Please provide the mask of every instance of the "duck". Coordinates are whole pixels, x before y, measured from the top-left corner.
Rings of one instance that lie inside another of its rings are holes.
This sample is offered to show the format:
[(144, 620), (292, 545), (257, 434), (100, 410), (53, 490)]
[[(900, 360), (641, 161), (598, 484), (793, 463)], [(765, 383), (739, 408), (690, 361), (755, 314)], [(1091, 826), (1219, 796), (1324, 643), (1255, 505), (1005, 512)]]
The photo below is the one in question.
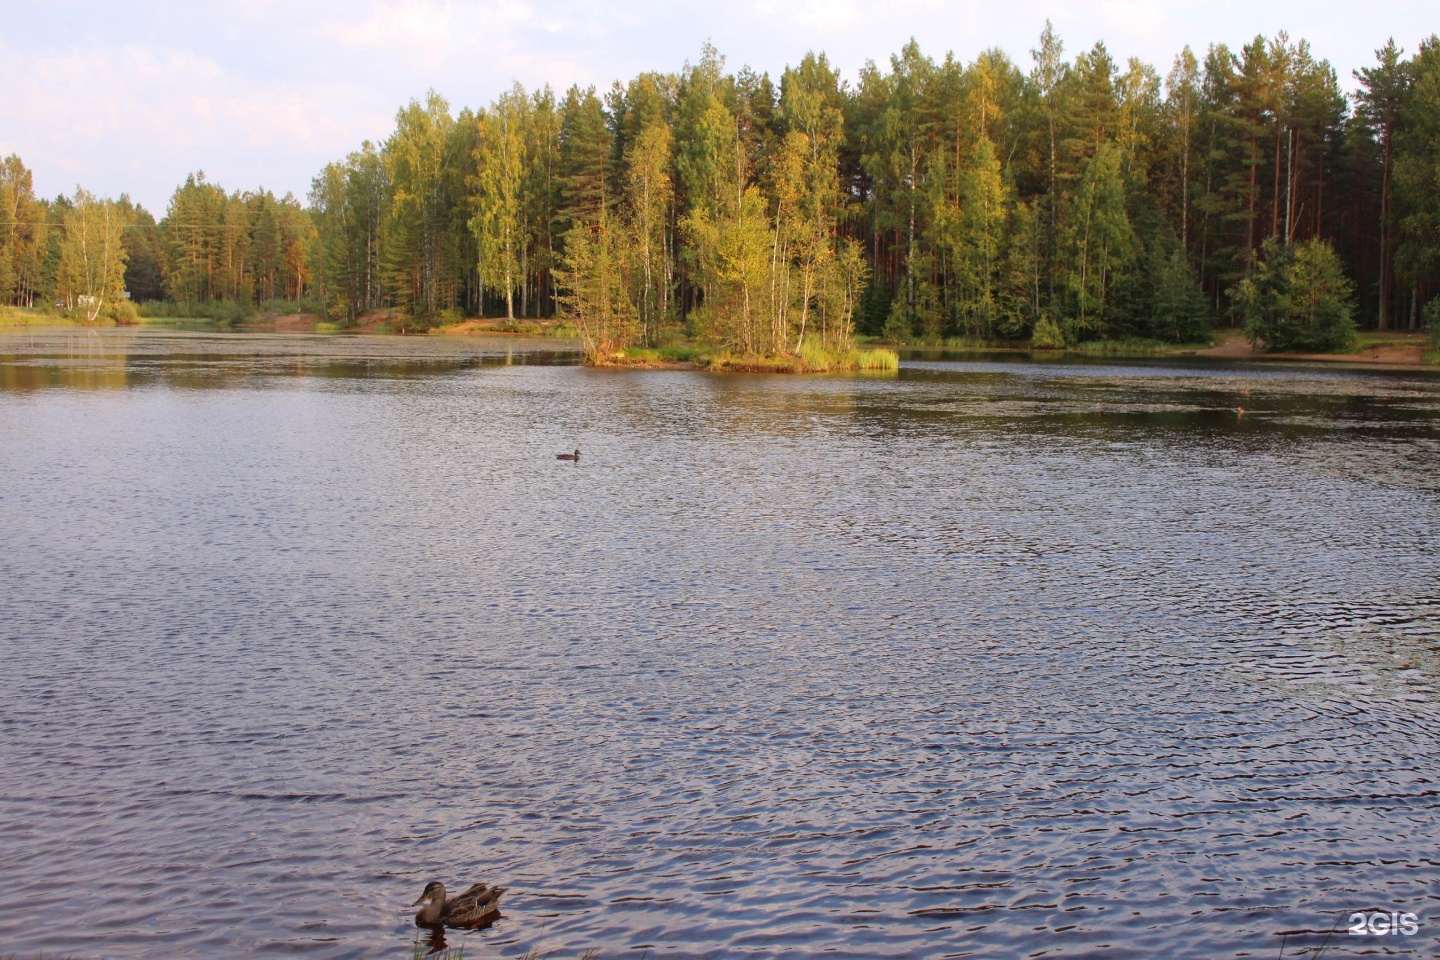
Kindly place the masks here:
[(499, 902), (506, 888), (479, 882), (453, 899), (447, 899), (444, 884), (438, 881), (430, 881), (412, 906), (425, 905), (415, 915), (416, 927), (431, 927), (474, 928), (488, 925), (500, 917)]
[(573, 453), (565, 453), (557, 454), (556, 458), (560, 460), (574, 461), (578, 462), (580, 458), (580, 450), (576, 449)]

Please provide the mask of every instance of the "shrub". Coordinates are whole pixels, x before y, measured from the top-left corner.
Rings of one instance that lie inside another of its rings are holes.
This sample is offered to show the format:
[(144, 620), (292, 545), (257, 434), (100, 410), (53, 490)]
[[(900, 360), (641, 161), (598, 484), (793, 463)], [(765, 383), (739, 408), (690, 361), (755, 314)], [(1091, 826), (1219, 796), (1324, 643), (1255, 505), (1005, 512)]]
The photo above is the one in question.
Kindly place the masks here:
[(140, 317), (140, 312), (134, 303), (129, 300), (113, 300), (108, 306), (105, 313), (118, 325), (129, 325), (138, 324)]
[(1035, 325), (1031, 340), (1031, 346), (1037, 349), (1063, 349), (1066, 344), (1064, 334), (1059, 325), (1052, 319), (1048, 313), (1043, 313)]
[(1440, 296), (1436, 296), (1424, 307), (1422, 316), (1424, 328), (1430, 338), (1433, 347), (1440, 349)]
[(1354, 286), (1344, 273), (1341, 262), (1328, 242), (1316, 238), (1291, 246), (1281, 246), (1272, 238), (1264, 243), (1255, 271), (1231, 290), (1232, 302), (1251, 342), (1273, 351), (1337, 351), (1351, 346), (1356, 338), (1353, 301)]

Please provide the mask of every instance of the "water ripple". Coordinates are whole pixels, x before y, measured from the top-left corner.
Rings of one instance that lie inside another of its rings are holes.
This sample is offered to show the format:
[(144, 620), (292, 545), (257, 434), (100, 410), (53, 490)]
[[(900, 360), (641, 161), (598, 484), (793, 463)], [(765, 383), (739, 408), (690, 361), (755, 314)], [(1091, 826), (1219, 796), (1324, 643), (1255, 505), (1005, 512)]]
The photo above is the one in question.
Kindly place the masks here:
[[(0, 346), (0, 522), (8, 548), (0, 554), (0, 942), (7, 953), (95, 957), (411, 955), (408, 904), (426, 880), (505, 882), (506, 920), (459, 941), (473, 957), (637, 951), (653, 956), (1211, 958), (1311, 953), (1337, 928), (1326, 954), (1435, 955), (1440, 786), (1439, 381), (1421, 376), (1192, 364), (913, 363), (895, 379), (736, 377), (530, 365), (512, 343), (145, 334), (8, 338)], [(1347, 937), (1349, 913), (1411, 911), (1424, 920), (1416, 936)], [(556, 464), (553, 453), (580, 446), (583, 464)], [(65, 924), (44, 912), (64, 895)]]

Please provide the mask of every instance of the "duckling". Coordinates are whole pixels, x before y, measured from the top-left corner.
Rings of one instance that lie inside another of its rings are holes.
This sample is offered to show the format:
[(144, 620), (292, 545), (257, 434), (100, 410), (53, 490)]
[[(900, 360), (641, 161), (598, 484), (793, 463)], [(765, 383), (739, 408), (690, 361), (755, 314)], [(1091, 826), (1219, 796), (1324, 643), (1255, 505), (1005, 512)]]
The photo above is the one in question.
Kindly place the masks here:
[(447, 900), (444, 884), (438, 881), (432, 881), (426, 885), (422, 894), (412, 905), (427, 904), (415, 914), (416, 927), (431, 927), (474, 928), (489, 925), (500, 917), (499, 902), (506, 889), (482, 883), (476, 884), (452, 900)]
[(580, 458), (580, 450), (576, 449), (573, 454), (567, 453), (556, 454), (557, 459), (561, 460), (574, 461), (578, 462)]

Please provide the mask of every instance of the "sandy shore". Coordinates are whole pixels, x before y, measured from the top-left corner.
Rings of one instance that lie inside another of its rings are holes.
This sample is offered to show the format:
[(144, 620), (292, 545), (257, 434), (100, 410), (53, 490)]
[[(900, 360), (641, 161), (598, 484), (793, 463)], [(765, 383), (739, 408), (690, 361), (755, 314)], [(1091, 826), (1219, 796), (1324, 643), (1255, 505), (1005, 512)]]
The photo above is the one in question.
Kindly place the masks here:
[(1212, 357), (1233, 360), (1279, 360), (1313, 362), (1330, 362), (1381, 365), (1435, 367), (1436, 363), (1425, 361), (1424, 356), (1430, 349), (1428, 339), (1424, 334), (1412, 332), (1372, 332), (1361, 335), (1366, 345), (1361, 351), (1350, 353), (1274, 353), (1255, 349), (1239, 330), (1220, 331), (1217, 344), (1206, 349), (1174, 351), (1176, 355)]

